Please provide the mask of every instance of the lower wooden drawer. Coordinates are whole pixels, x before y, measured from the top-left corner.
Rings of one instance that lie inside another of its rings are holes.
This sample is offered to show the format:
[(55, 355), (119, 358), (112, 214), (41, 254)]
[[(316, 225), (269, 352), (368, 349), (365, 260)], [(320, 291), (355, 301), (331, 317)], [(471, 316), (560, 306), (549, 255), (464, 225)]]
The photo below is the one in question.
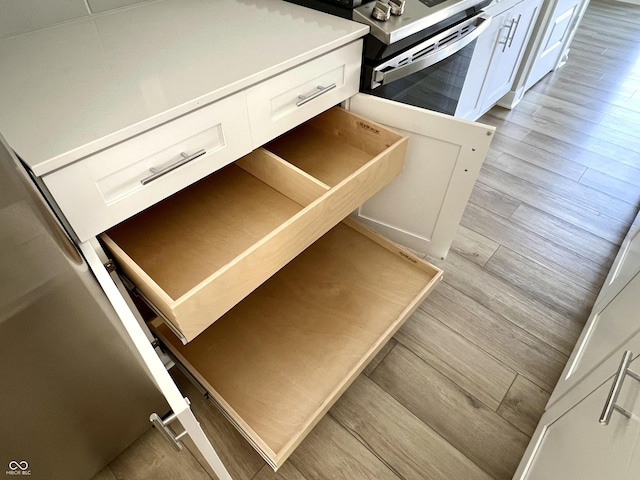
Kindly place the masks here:
[(279, 467), (370, 361), (441, 279), (442, 271), (353, 221), (347, 220), (332, 229), (185, 347), (159, 319), (152, 322), (152, 328), (173, 354), (203, 386), (227, 416), (273, 467)]

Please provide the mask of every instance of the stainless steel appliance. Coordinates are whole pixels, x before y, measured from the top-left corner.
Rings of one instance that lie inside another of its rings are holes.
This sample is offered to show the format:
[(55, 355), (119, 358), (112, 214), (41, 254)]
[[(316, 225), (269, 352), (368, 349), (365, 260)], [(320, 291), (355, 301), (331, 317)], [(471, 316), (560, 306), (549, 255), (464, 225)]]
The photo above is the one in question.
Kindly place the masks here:
[(89, 479), (151, 426), (148, 417), (153, 411), (167, 412), (168, 406), (148, 375), (114, 311), (76, 247), (69, 239), (19, 162), (0, 136), (0, 474), (50, 480)]
[(388, 0), (365, 3), (359, 6), (351, 2), (347, 5), (338, 6), (335, 0), (288, 0), (295, 3), (352, 19), (370, 26), (371, 30), (365, 41), (361, 92), (411, 105), (448, 114), (455, 115), (457, 106), (468, 71), (476, 39), (489, 26), (490, 20), (481, 10), (492, 0)]

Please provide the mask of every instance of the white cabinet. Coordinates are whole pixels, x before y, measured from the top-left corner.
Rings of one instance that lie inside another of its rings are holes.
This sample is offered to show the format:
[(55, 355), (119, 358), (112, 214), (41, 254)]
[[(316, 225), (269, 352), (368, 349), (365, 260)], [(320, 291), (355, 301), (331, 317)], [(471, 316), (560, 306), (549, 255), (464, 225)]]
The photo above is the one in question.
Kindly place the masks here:
[[(614, 412), (607, 426), (599, 422), (600, 416), (615, 378), (611, 378), (562, 415), (552, 410), (547, 411), (534, 437), (538, 439), (535, 449), (524, 471), (513, 478), (525, 480), (548, 480), (552, 479), (573, 480), (628, 480), (640, 478), (640, 470), (637, 462), (631, 461), (638, 456), (637, 443), (640, 433), (640, 421), (637, 416), (640, 412), (640, 382), (626, 375), (616, 403), (634, 415), (630, 419), (618, 412)], [(633, 371), (640, 369), (640, 358), (630, 364)], [(538, 437), (539, 430), (545, 431)]]
[(500, 101), (500, 105), (510, 109), (517, 104), (523, 97), (524, 93), (548, 73), (562, 65), (566, 60), (570, 44), (577, 27), (588, 5), (588, 0), (554, 0), (544, 4), (535, 26), (534, 32), (532, 36), (510, 92)]
[(568, 43), (572, 33), (576, 28), (581, 11), (582, 5), (587, 3), (582, 0), (558, 0), (554, 5), (554, 7), (548, 20), (545, 24), (544, 32), (535, 53), (534, 59), (524, 85), (525, 91), (535, 84), (546, 74), (557, 67), (563, 55), (568, 47)]
[[(447, 251), (495, 129), (413, 107), (357, 95), (363, 28), (296, 10), (284, 1), (246, 11), (245, 1), (228, 2), (252, 17), (241, 21), (265, 22), (265, 14), (273, 10), (273, 21), (285, 20), (280, 28), (304, 29), (301, 52), (283, 55), (277, 46), (293, 43), (285, 33), (225, 46), (225, 53), (242, 59), (242, 46), (251, 45), (250, 53), (275, 51), (277, 59), (259, 63), (253, 56), (239, 63), (245, 73), (221, 86), (216, 82), (222, 75), (207, 75), (205, 72), (193, 80), (203, 87), (193, 96), (183, 83), (194, 78), (180, 73), (174, 83), (166, 74), (161, 78), (189, 97), (181, 100), (181, 109), (162, 121), (37, 174), (42, 185), (73, 231), (79, 246), (172, 411), (170, 417), (151, 416), (160, 430), (176, 445), (187, 434), (219, 478), (228, 480), (230, 477), (150, 341), (151, 329), (269, 463), (277, 469), (439, 281), (443, 273), (413, 253), (349, 219), (341, 220), (360, 207), (360, 217), (387, 237), (442, 258)], [(59, 101), (69, 102), (76, 84), (82, 84), (88, 76), (84, 60), (64, 69), (67, 89), (55, 90)], [(401, 173), (407, 143), (404, 133), (418, 134), (411, 141), (417, 161), (408, 162), (404, 179), (382, 197), (360, 206)], [(122, 285), (125, 283), (150, 304), (157, 316), (147, 326)], [(192, 64), (207, 57), (177, 42), (175, 58), (188, 58)], [(67, 154), (89, 144), (85, 135), (68, 137)], [(29, 81), (13, 95), (32, 99)], [(352, 112), (330, 107), (352, 97)], [(45, 163), (57, 153), (51, 144), (44, 150)], [(69, 115), (63, 118), (74, 127), (84, 119)], [(207, 87), (219, 94), (208, 101)], [(385, 126), (386, 123), (402, 131), (400, 135)], [(255, 73), (250, 59), (260, 64)]]
[(640, 302), (637, 297), (640, 290), (640, 228), (626, 238), (606, 280), (574, 350), (550, 399), (549, 406), (566, 394), (601, 363), (617, 351), (640, 331)]
[[(554, 478), (570, 480), (608, 479), (617, 480), (640, 478), (640, 451), (637, 444), (640, 439), (640, 382), (632, 374), (618, 375), (622, 380), (620, 394), (615, 403), (631, 413), (629, 418), (618, 411), (613, 411), (609, 424), (605, 426), (598, 422), (605, 403), (609, 401), (607, 394), (616, 382), (615, 374), (622, 371), (621, 359), (627, 351), (639, 354), (640, 348), (640, 230), (635, 230), (626, 238), (596, 303), (595, 307), (554, 391), (515, 476), (515, 480), (549, 479)], [(640, 372), (640, 359), (635, 359), (630, 366), (631, 372)]]
[[(271, 466), (278, 469), (349, 385), (441, 279), (442, 272), (417, 256), (349, 219), (334, 226), (401, 173), (407, 138), (367, 118), (336, 107), (313, 118), (232, 164), (105, 232), (101, 237), (121, 268), (164, 321), (154, 320), (150, 328)], [(390, 214), (363, 206), (369, 225), (394, 240), (427, 250), (435, 227), (435, 244), (446, 253), (467, 199), (447, 187), (461, 183), (469, 193), (493, 136), (493, 128), (382, 99), (358, 94), (349, 100), (353, 110), (379, 117), (387, 123), (417, 132), (416, 151), (424, 150), (415, 170), (409, 169), (408, 178), (382, 199)], [(425, 228), (429, 229), (418, 244), (409, 234)], [(438, 212), (434, 217), (423, 214), (431, 208)]]
[(521, 62), (541, 5), (541, 0), (523, 0), (516, 2), (503, 1), (487, 8), (487, 14), (492, 16), (491, 25), (478, 39), (469, 69), (470, 74), (467, 76), (456, 112), (457, 117), (472, 119), (477, 118), (487, 111), (510, 90)]

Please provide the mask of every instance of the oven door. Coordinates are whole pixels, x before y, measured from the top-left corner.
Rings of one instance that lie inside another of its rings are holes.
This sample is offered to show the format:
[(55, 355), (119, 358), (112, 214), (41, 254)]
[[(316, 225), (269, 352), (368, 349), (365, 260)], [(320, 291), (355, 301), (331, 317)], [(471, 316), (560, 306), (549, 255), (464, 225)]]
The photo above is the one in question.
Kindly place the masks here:
[(477, 37), (490, 25), (490, 19), (480, 13), (455, 24), (443, 31), (391, 58), (365, 68), (361, 91), (368, 94), (443, 113), (454, 115), (469, 67)]
[(359, 115), (388, 126), (409, 138), (404, 168), (397, 178), (359, 208), (353, 215), (365, 224), (396, 242), (434, 258), (444, 259), (449, 249), (492, 139), (495, 128), (366, 94), (358, 93), (344, 104), (347, 109)]

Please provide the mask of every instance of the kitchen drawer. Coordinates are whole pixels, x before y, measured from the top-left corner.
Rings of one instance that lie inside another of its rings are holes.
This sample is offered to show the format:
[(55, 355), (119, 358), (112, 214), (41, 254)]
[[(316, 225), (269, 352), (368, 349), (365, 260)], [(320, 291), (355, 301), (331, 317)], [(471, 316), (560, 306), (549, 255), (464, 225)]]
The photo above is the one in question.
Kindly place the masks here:
[(185, 343), (192, 340), (241, 300), (395, 177), (402, 169), (406, 147), (406, 138), (383, 127), (335, 107), (214, 174), (107, 231), (101, 238), (126, 275), (162, 314)]
[(357, 223), (347, 219), (328, 232), (189, 344), (184, 347), (160, 320), (152, 321), (152, 328), (182, 365), (198, 380), (225, 414), (274, 468), (280, 467), (290, 454), (441, 279), (440, 270)]
[[(359, 88), (361, 57), (363, 41), (359, 40), (299, 66), (251, 88), (247, 92), (247, 101), (254, 147), (259, 147), (268, 141), (343, 101), (356, 93)], [(306, 100), (299, 97), (310, 98)]]
[[(240, 93), (206, 106), (102, 151), (43, 177), (44, 182), (80, 240), (85, 241), (239, 158), (252, 150), (245, 94)], [(206, 153), (145, 184), (141, 181), (156, 171), (172, 166), (182, 158), (181, 154), (191, 155), (203, 149)]]

